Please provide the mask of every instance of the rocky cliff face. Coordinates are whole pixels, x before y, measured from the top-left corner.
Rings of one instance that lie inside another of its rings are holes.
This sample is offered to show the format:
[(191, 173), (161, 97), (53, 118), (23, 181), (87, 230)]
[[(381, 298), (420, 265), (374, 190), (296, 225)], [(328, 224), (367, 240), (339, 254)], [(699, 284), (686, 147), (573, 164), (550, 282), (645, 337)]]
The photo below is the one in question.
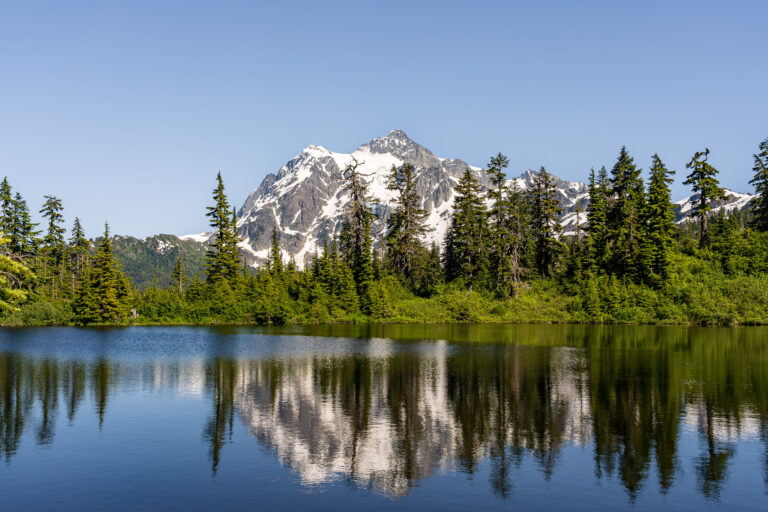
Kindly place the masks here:
[[(425, 241), (441, 243), (448, 227), (453, 201), (453, 189), (465, 169), (469, 168), (484, 186), (487, 180), (482, 170), (456, 158), (441, 158), (409, 138), (403, 131), (394, 130), (386, 136), (374, 139), (350, 153), (336, 153), (320, 146), (311, 145), (285, 164), (276, 174), (268, 174), (257, 189), (251, 193), (238, 213), (238, 227), (242, 240), (240, 245), (250, 264), (259, 264), (268, 257), (272, 227), (277, 226), (284, 257), (293, 257), (300, 266), (304, 265), (322, 245), (325, 239), (339, 233), (348, 196), (344, 193), (342, 170), (355, 160), (361, 164), (358, 168), (367, 178), (371, 195), (377, 202), (371, 205), (377, 217), (373, 225), (374, 242), (381, 240), (395, 192), (386, 189), (387, 176), (392, 167), (410, 163), (416, 168), (418, 190), (423, 200), (423, 207), (428, 213), (427, 225), (432, 228)], [(558, 178), (556, 182), (559, 196), (564, 212), (561, 222), (566, 233), (574, 232), (577, 223), (585, 224), (589, 190), (585, 183), (564, 181)], [(744, 207), (752, 196), (727, 191), (730, 198), (719, 207)], [(521, 189), (527, 189), (532, 181), (534, 171), (527, 171), (514, 180)], [(683, 220), (690, 211), (690, 197), (678, 202), (678, 217)], [(182, 239), (206, 242), (210, 234), (186, 235)]]

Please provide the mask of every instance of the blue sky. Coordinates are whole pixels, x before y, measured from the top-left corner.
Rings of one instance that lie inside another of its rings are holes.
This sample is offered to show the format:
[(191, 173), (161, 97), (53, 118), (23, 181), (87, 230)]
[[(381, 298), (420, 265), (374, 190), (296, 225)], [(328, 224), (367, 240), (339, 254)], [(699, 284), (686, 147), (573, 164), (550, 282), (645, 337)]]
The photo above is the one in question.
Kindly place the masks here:
[(725, 186), (747, 193), (753, 154), (768, 131), (768, 69), (765, 65), (767, 2), (372, 2), (228, 2), (162, 1), (98, 2), (0, 1), (0, 171), (37, 211), (46, 193), (63, 199), (68, 228), (74, 215), (80, 216), (90, 236), (99, 234), (106, 219), (116, 233), (143, 236), (160, 232), (180, 234), (207, 229), (204, 207), (209, 203), (216, 172), (222, 171), (230, 197), (238, 207), (268, 172), (273, 172), (309, 143), (344, 152), (398, 127), (440, 156), (458, 157), (481, 167), (498, 150), (510, 156), (510, 175), (543, 165), (565, 179), (585, 179), (590, 166), (611, 165), (623, 144), (645, 170), (654, 151), (677, 173), (674, 198), (685, 196), (684, 166), (693, 152), (708, 145)]

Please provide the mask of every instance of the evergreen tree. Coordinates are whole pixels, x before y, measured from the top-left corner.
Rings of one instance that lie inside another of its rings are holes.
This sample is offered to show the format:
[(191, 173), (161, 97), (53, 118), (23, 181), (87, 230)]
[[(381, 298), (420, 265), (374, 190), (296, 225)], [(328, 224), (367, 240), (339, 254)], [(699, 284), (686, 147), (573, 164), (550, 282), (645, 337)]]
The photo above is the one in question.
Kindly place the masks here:
[(641, 169), (637, 168), (632, 157), (628, 154), (626, 147), (622, 147), (618, 159), (611, 172), (611, 185), (615, 203), (608, 209), (607, 224), (607, 236), (610, 241), (611, 261), (611, 268), (613, 272), (626, 276), (634, 280), (639, 280), (643, 266), (641, 244), (644, 233), (643, 224), (644, 200), (644, 187), (641, 175)]
[(81, 325), (85, 325), (101, 321), (101, 316), (95, 293), (90, 267), (86, 266), (83, 270), (78, 281), (72, 306), (74, 317), (74, 323)]
[(609, 201), (607, 170), (603, 166), (596, 179), (594, 169), (590, 171), (589, 186), (589, 204), (587, 208), (587, 245), (589, 270), (592, 275), (596, 275), (605, 265), (607, 261), (607, 248), (608, 244), (607, 221), (608, 199)]
[(554, 274), (556, 265), (563, 247), (559, 239), (562, 229), (558, 221), (562, 212), (553, 176), (547, 172), (545, 168), (541, 167), (538, 173), (534, 173), (533, 181), (530, 193), (532, 202), (533, 234), (535, 241), (536, 265), (537, 269), (542, 276), (550, 276)]
[(375, 308), (377, 300), (373, 291), (372, 243), (371, 236), (371, 224), (373, 216), (369, 206), (372, 202), (368, 192), (368, 184), (365, 180), (366, 176), (358, 171), (359, 163), (354, 158), (352, 163), (348, 164), (344, 170), (342, 176), (349, 199), (345, 210), (346, 214), (342, 226), (340, 242), (342, 258), (352, 270), (354, 275), (361, 307), (366, 314), (370, 314)]
[(57, 197), (46, 195), (44, 204), (40, 212), (46, 221), (47, 226), (45, 234), (42, 240), (42, 267), (40, 271), (40, 277), (43, 285), (48, 288), (51, 298), (55, 300), (63, 280), (63, 260), (65, 244), (64, 239), (65, 228), (63, 226), (62, 203)]
[(73, 259), (72, 263), (73, 273), (76, 279), (80, 279), (88, 266), (90, 261), (90, 255), (91, 243), (86, 237), (79, 218), (75, 217), (72, 232), (69, 243), (70, 251)]
[(12, 212), (13, 208), (13, 202), (12, 189), (6, 177), (3, 180), (0, 184), (0, 234), (7, 236), (10, 235), (13, 216)]
[(428, 230), (424, 223), (426, 218), (426, 212), (421, 207), (421, 198), (416, 190), (415, 169), (411, 164), (406, 163), (398, 169), (393, 165), (388, 179), (387, 188), (397, 193), (393, 200), (394, 208), (388, 220), (385, 238), (387, 250), (387, 261), (392, 272), (401, 276), (412, 289), (416, 288), (423, 267), (426, 250), (422, 244), (422, 237)]
[(210, 225), (216, 232), (206, 256), (206, 274), (209, 282), (220, 280), (234, 281), (239, 277), (240, 269), (240, 255), (238, 247), (238, 238), (236, 226), (236, 214), (234, 210), (230, 211), (230, 206), (225, 191), (221, 173), (217, 173), (217, 185), (213, 192), (214, 205), (207, 208), (207, 215), (210, 219)]
[(172, 277), (170, 285), (178, 293), (179, 297), (184, 295), (184, 287), (186, 280), (183, 257), (183, 255), (179, 255), (177, 259), (172, 273)]
[(675, 219), (669, 186), (673, 181), (671, 177), (675, 171), (668, 170), (657, 154), (653, 154), (645, 217), (646, 221), (647, 236), (645, 242), (647, 256), (646, 261), (653, 275), (658, 276), (665, 282), (669, 277), (675, 229)]
[(487, 218), (487, 213), (483, 200), (481, 186), (470, 170), (466, 169), (454, 190), (455, 197), (451, 222), (445, 239), (445, 267), (447, 280), (465, 279), (470, 289), (476, 284), (482, 286), (485, 280), (487, 268), (487, 255), (488, 233), (486, 222)]
[(752, 208), (753, 219), (751, 224), (754, 229), (763, 232), (768, 232), (768, 137), (760, 143), (759, 152), (753, 155), (754, 161), (753, 171), (755, 176), (749, 181), (755, 188), (755, 192), (757, 196), (753, 203)]
[(504, 155), (500, 153), (491, 158), (486, 170), (490, 183), (487, 195), (492, 203), (488, 211), (489, 231), (489, 268), (496, 293), (503, 296), (507, 296), (514, 280), (513, 273), (513, 264), (511, 256), (514, 251), (512, 246), (514, 243), (510, 220), (510, 196), (506, 181), (506, 175), (504, 170), (509, 164), (509, 159)]
[(693, 208), (692, 216), (698, 218), (700, 223), (700, 247), (704, 247), (707, 242), (707, 233), (709, 212), (712, 210), (712, 202), (716, 200), (725, 198), (725, 192), (719, 185), (719, 181), (717, 178), (718, 170), (708, 163), (709, 149), (706, 147), (704, 152), (696, 152), (686, 167), (691, 170), (684, 184), (692, 186), (692, 190), (699, 195), (696, 203)]
[(736, 272), (735, 264), (736, 248), (738, 241), (738, 229), (736, 217), (727, 213), (723, 207), (717, 214), (712, 216), (709, 237), (709, 242), (712, 252), (718, 260), (725, 274), (732, 277)]
[(103, 237), (100, 241), (93, 258), (92, 279), (92, 287), (95, 306), (101, 322), (114, 322), (120, 320), (123, 316), (123, 308), (118, 296), (118, 289), (120, 278), (112, 250), (112, 243), (109, 231), (109, 227), (106, 223)]
[(23, 256), (31, 256), (35, 254), (39, 243), (37, 236), (40, 232), (36, 230), (37, 224), (32, 221), (27, 203), (17, 191), (12, 206), (12, 221), (9, 235), (11, 240), (10, 245), (11, 252)]
[(47, 227), (45, 235), (42, 241), (42, 245), (47, 257), (51, 259), (52, 264), (57, 265), (62, 259), (65, 244), (64, 239), (65, 228), (61, 224), (63, 223), (62, 206), (61, 200), (53, 196), (46, 195), (44, 204), (40, 212), (47, 221)]
[(0, 236), (0, 311), (14, 311), (18, 309), (17, 305), (22, 302), (27, 298), (27, 293), (23, 288), (23, 284), (27, 281), (34, 279), (34, 275), (23, 263), (8, 255), (6, 247), (9, 241), (6, 237)]
[(273, 227), (272, 234), (272, 241), (270, 257), (270, 269), (275, 276), (279, 276), (282, 275), (283, 269), (283, 265), (282, 254), (279, 245), (279, 240), (277, 231), (276, 227)]
[(419, 284), (418, 294), (424, 297), (430, 297), (436, 293), (439, 285), (443, 283), (444, 278), (439, 247), (435, 242), (433, 242), (426, 259), (423, 276)]
[(531, 266), (530, 258), (533, 252), (530, 247), (531, 241), (531, 207), (529, 195), (520, 189), (515, 180), (508, 189), (508, 196), (507, 200), (508, 210), (507, 225), (505, 233), (508, 237), (507, 243), (503, 247), (503, 278), (501, 282), (502, 295), (507, 296), (507, 290), (511, 290), (512, 294), (516, 295), (517, 289)]

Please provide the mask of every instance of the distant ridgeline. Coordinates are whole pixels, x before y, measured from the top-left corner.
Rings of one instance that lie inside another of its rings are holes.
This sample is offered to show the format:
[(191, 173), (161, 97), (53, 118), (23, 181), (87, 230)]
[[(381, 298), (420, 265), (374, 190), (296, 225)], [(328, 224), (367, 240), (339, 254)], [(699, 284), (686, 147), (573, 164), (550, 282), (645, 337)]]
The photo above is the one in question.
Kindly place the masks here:
[[(132, 280), (136, 290), (144, 290), (154, 285), (166, 288), (172, 280), (173, 269), (178, 259), (182, 258), (185, 264), (185, 273), (189, 279), (197, 278), (204, 279), (204, 263), (207, 246), (202, 243), (191, 240), (183, 240), (173, 235), (162, 234), (141, 239), (128, 236), (114, 236), (113, 241), (113, 248), (116, 258), (123, 270)], [(99, 243), (100, 238), (94, 241)]]
[(211, 232), (181, 237), (159, 235), (143, 239), (110, 235), (107, 225), (102, 238), (89, 242), (77, 217), (67, 238), (60, 199), (45, 195), (40, 227), (31, 221), (27, 203), (4, 179), (0, 187), (0, 315), (3, 324), (223, 323), (350, 322), (625, 322), (768, 323), (768, 138), (761, 143), (754, 157), (754, 196), (721, 189), (708, 149), (695, 153), (686, 165), (685, 183), (694, 194), (678, 203), (671, 202), (670, 187), (675, 173), (655, 154), (646, 180), (624, 146), (611, 169), (590, 170), (588, 184), (561, 181), (542, 167), (515, 179), (507, 179), (508, 158), (500, 153), (492, 157), (484, 170), (453, 159), (441, 159), (397, 131), (343, 155), (313, 145), (262, 184), (238, 212), (229, 202), (219, 173), (210, 206), (205, 208)]

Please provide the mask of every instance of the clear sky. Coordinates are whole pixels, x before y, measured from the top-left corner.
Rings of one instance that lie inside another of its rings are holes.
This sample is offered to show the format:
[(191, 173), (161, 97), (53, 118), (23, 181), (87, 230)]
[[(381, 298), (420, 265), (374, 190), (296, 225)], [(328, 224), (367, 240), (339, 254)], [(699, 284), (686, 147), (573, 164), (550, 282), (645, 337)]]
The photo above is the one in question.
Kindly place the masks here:
[(98, 234), (107, 219), (116, 234), (195, 233), (208, 229), (203, 209), (209, 202), (216, 172), (222, 171), (230, 198), (238, 207), (268, 172), (273, 172), (310, 143), (346, 152), (397, 127), (442, 157), (459, 157), (481, 167), (499, 150), (510, 156), (510, 175), (543, 165), (562, 178), (585, 180), (590, 166), (611, 165), (623, 144), (645, 170), (654, 151), (678, 173), (673, 197), (685, 196), (684, 166), (693, 152), (708, 146), (724, 186), (748, 193), (753, 152), (768, 133), (768, 69), (766, 65), (768, 1), (440, 2), (413, 1), (301, 2), (163, 1), (0, 1), (0, 171), (37, 211), (45, 193), (62, 198), (69, 229), (73, 216), (80, 216), (90, 237)]

